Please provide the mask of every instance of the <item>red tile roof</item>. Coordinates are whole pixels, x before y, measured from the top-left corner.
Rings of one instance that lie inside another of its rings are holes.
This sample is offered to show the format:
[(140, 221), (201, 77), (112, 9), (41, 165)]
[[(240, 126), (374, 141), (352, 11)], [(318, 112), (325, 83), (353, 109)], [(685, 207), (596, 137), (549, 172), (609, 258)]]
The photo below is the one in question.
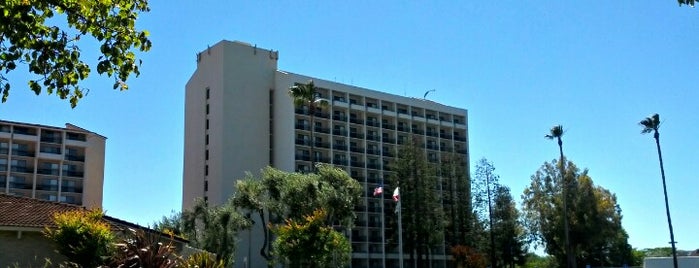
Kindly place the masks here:
[(51, 227), (55, 227), (53, 219), (53, 215), (58, 212), (86, 209), (80, 206), (55, 202), (30, 198), (4, 194), (0, 194), (0, 227), (10, 226), (19, 227), (37, 227), (42, 228), (47, 226)]

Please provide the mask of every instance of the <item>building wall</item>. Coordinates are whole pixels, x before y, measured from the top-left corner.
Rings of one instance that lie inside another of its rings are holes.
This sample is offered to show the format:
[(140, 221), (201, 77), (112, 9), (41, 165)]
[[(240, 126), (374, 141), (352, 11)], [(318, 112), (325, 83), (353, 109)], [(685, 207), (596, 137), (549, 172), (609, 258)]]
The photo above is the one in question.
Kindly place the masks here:
[[(287, 89), (297, 83), (306, 83), (312, 79), (323, 97), (332, 104), (319, 112), (323, 115), (315, 117), (315, 122), (321, 124), (321, 132), (315, 131), (313, 137), (320, 140), (321, 145), (313, 150), (321, 156), (317, 162), (334, 163), (360, 182), (367, 192), (357, 210), (356, 228), (346, 234), (352, 239), (353, 253), (352, 267), (375, 267), (384, 263), (389, 267), (397, 266), (397, 252), (382, 248), (376, 242), (386, 239), (376, 225), (382, 221), (378, 203), (392, 203), (389, 193), (384, 201), (373, 197), (370, 192), (391, 174), (386, 164), (391, 161), (400, 145), (398, 138), (416, 137), (426, 153), (432, 155), (435, 163), (449, 151), (464, 157), (464, 170), (468, 175), (468, 135), (466, 110), (444, 105), (423, 99), (409, 98), (277, 70), (278, 53), (239, 42), (223, 41), (199, 53), (197, 69), (186, 86), (185, 125), (185, 160), (183, 184), (183, 210), (191, 207), (193, 198), (204, 196), (213, 204), (222, 204), (233, 194), (235, 181), (244, 177), (247, 170), (257, 176), (260, 169), (269, 164), (286, 171), (310, 170), (309, 146), (298, 139), (310, 137), (310, 126), (298, 126), (310, 123), (310, 115), (294, 106)], [(241, 233), (236, 263), (247, 264), (251, 267), (266, 267), (259, 253), (263, 236), (261, 228), (257, 227), (248, 233)], [(436, 267), (446, 267), (446, 255), (432, 255)], [(348, 148), (336, 147), (336, 142), (344, 141)], [(208, 86), (211, 96), (206, 99), (204, 91)], [(210, 125), (207, 131), (203, 124), (207, 119)], [(208, 191), (204, 190), (204, 180), (208, 181)], [(342, 113), (345, 117), (336, 117), (336, 112)], [(252, 217), (259, 224), (257, 214)], [(401, 130), (395, 126), (405, 124)], [(206, 161), (206, 150), (210, 156)], [(204, 174), (208, 164), (208, 175)], [(205, 143), (207, 133), (209, 144)], [(444, 246), (442, 252), (449, 250)]]
[(33, 124), (5, 121), (0, 121), (0, 192), (47, 200), (69, 203), (85, 206), (89, 208), (102, 208), (102, 203), (106, 138), (100, 135), (67, 123), (65, 128), (55, 127)]
[(0, 231), (0, 244), (2, 248), (0, 251), (0, 267), (15, 267), (14, 264), (18, 267), (44, 267), (45, 259), (48, 258), (54, 265), (66, 260), (65, 257), (55, 252), (55, 248), (52, 241), (47, 239), (38, 231), (22, 231), (18, 236), (18, 231)]

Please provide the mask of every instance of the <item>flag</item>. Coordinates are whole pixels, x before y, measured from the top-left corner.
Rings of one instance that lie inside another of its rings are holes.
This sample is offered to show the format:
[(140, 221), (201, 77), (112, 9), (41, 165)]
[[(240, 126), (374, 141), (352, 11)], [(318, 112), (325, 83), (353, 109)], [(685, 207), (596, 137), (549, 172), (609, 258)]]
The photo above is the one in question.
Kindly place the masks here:
[(394, 201), (398, 202), (400, 200), (399, 187), (396, 187), (393, 193), (393, 197), (392, 195)]
[(373, 196), (377, 196), (382, 194), (383, 192), (383, 186), (378, 186), (380, 187), (375, 188), (373, 194)]

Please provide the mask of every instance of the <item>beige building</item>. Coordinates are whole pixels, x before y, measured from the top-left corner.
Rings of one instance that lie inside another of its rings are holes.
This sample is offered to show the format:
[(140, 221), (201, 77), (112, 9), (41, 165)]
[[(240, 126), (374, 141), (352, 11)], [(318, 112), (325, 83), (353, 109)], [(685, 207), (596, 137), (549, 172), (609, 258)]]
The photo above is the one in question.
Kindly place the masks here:
[(106, 137), (67, 123), (65, 128), (15, 122), (0, 120), (0, 193), (15, 195), (84, 206), (90, 208), (102, 208), (105, 146)]
[[(383, 221), (380, 198), (373, 197), (372, 192), (390, 172), (387, 165), (395, 155), (397, 148), (411, 137), (416, 137), (425, 150), (430, 161), (438, 162), (445, 153), (456, 153), (464, 159), (464, 168), (468, 172), (468, 151), (467, 110), (448, 106), (423, 99), (404, 97), (277, 70), (278, 52), (239, 42), (222, 41), (197, 55), (197, 69), (186, 85), (185, 110), (185, 138), (183, 188), (183, 210), (192, 207), (194, 198), (201, 197), (213, 204), (223, 204), (234, 192), (235, 181), (244, 177), (247, 170), (256, 173), (267, 165), (289, 171), (310, 171), (311, 156), (318, 162), (331, 163), (344, 169), (364, 186), (366, 194), (357, 208), (356, 227), (347, 233), (352, 242), (352, 267), (398, 267), (398, 253), (382, 243), (387, 240), (382, 231)], [(332, 105), (316, 112), (315, 125), (311, 127), (308, 110), (295, 107), (288, 93), (288, 88), (298, 83), (306, 83), (312, 79), (321, 97), (329, 100)], [(249, 262), (249, 267), (267, 267), (259, 255), (262, 235), (258, 228), (245, 235), (237, 250), (236, 263), (241, 264)], [(433, 255), (434, 267), (446, 267), (446, 245)], [(310, 145), (313, 141), (315, 155), (310, 155)], [(393, 202), (388, 194), (383, 202)], [(314, 131), (314, 140), (310, 141), (310, 131)]]

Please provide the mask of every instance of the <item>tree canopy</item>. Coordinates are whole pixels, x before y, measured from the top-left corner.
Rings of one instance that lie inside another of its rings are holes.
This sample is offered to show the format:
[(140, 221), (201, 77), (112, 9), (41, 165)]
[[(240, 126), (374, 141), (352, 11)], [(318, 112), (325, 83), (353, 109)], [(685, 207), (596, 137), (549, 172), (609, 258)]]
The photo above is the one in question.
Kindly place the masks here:
[[(570, 183), (568, 194), (570, 226), (570, 242), (579, 267), (589, 264), (593, 266), (619, 266), (632, 263), (631, 247), (627, 242), (628, 236), (621, 224), (622, 217), (620, 208), (616, 201), (616, 196), (607, 189), (595, 185), (589, 176), (587, 170), (580, 171), (573, 162), (568, 160), (565, 171), (566, 181)], [(531, 178), (530, 186), (526, 188), (522, 197), (525, 222), (529, 230), (531, 239), (545, 246), (546, 252), (557, 259), (560, 266), (565, 266), (566, 258), (564, 249), (563, 226), (562, 196), (561, 192), (563, 187), (560, 173), (557, 169), (557, 159), (549, 163), (545, 163)]]
[(12, 84), (16, 85), (16, 81), (10, 82), (5, 75), (16, 69), (18, 65), (27, 65), (29, 73), (36, 75), (28, 83), (28, 87), (38, 95), (45, 90), (49, 95), (54, 93), (60, 98), (69, 100), (71, 107), (75, 107), (79, 100), (90, 90), (80, 86), (79, 82), (87, 78), (91, 71), (90, 67), (81, 55), (82, 51), (78, 45), (82, 45), (86, 35), (93, 38), (100, 44), (96, 67), (97, 73), (115, 77), (113, 89), (128, 90), (126, 81), (132, 73), (138, 76), (141, 62), (133, 51), (148, 51), (151, 47), (151, 42), (148, 38), (149, 32), (136, 30), (135, 23), (139, 14), (149, 11), (148, 0), (122, 0), (104, 1), (56, 0), (38, 1), (8, 0), (1, 3), (0, 22), (0, 90), (2, 90), (2, 103), (7, 101)]

